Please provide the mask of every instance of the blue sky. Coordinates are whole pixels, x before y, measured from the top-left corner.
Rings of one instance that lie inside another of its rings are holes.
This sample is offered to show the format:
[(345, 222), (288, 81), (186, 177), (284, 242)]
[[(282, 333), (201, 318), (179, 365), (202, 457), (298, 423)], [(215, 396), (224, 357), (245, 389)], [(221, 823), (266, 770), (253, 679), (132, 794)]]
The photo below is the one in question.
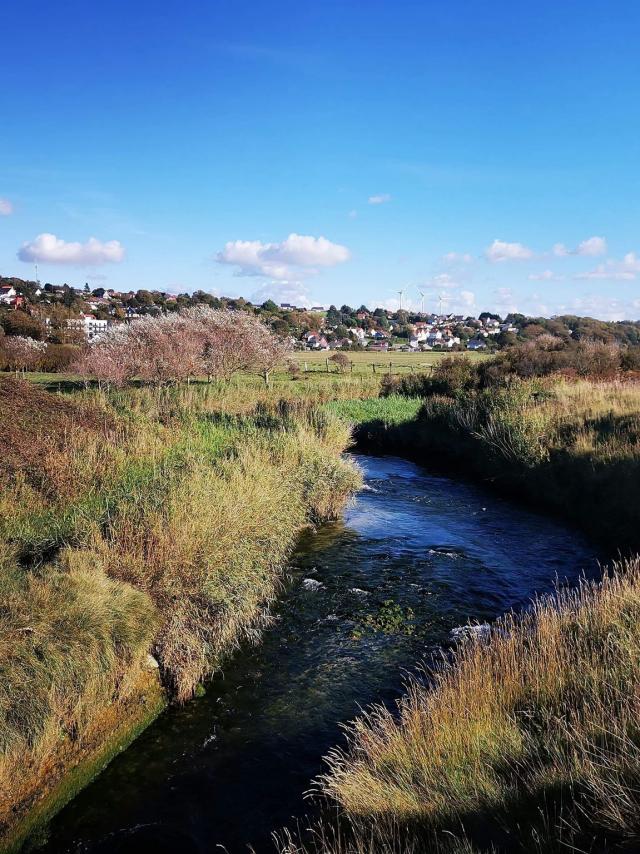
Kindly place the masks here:
[(506, 2), (492, 0), (268, 2), (43, 2), (23, 1), (5, 5), (0, 22), (3, 47), (0, 149), (0, 274), (32, 277), (36, 260), (42, 281), (179, 291), (200, 288), (218, 293), (301, 302), (397, 305), (397, 290), (405, 289), (404, 301), (433, 308), (442, 293), (449, 308), (472, 313), (487, 309), (549, 315), (566, 312), (609, 318), (640, 317), (640, 119), (638, 114), (640, 6), (635, 0)]

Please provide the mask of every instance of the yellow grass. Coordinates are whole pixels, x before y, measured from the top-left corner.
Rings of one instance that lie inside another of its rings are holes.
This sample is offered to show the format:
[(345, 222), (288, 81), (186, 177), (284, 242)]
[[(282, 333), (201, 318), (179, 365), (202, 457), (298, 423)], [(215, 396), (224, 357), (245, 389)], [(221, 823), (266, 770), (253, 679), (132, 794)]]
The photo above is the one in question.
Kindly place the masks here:
[[(444, 358), (457, 355), (447, 352), (429, 351), (421, 353), (392, 351), (387, 352), (367, 351), (349, 351), (345, 353), (354, 365), (354, 373), (361, 374), (372, 374), (374, 364), (378, 373), (388, 371), (391, 364), (392, 373), (402, 373), (429, 370)], [(306, 362), (310, 371), (326, 370), (326, 361), (329, 360), (329, 370), (336, 372), (336, 368), (331, 362), (331, 357), (335, 351), (296, 351), (290, 354), (292, 359), (303, 368)], [(484, 354), (472, 351), (463, 354), (473, 360), (487, 358)]]

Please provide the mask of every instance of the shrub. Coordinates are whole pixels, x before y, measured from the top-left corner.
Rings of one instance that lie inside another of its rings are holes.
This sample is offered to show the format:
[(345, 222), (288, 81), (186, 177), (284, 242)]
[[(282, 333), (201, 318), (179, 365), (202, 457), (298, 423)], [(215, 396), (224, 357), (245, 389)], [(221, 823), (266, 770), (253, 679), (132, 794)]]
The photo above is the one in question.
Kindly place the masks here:
[(427, 397), (431, 395), (442, 395), (455, 396), (468, 392), (477, 387), (478, 383), (478, 375), (476, 366), (468, 357), (446, 357), (434, 366), (430, 374), (424, 373), (411, 374), (395, 377), (387, 376), (383, 379), (381, 387), (381, 396), (387, 396), (397, 394), (413, 397)]
[(339, 371), (343, 373), (348, 370), (351, 366), (351, 361), (347, 355), (343, 352), (339, 352), (334, 354), (330, 357), (330, 361), (335, 364)]
[(69, 344), (64, 344), (48, 343), (45, 351), (42, 357), (40, 365), (41, 370), (53, 373), (62, 372), (66, 372), (74, 362), (78, 360), (83, 350), (80, 346)]

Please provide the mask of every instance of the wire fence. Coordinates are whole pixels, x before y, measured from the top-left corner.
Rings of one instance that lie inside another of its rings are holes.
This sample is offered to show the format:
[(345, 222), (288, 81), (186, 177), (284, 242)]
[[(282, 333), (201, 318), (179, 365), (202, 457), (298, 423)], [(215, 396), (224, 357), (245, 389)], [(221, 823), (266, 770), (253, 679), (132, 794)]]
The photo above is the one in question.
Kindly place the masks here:
[(394, 361), (384, 362), (357, 362), (351, 361), (349, 365), (341, 366), (327, 358), (324, 363), (303, 361), (300, 370), (304, 373), (332, 373), (336, 374), (357, 373), (388, 374), (406, 372), (414, 373), (419, 372), (432, 372), (435, 366), (432, 362), (405, 364)]

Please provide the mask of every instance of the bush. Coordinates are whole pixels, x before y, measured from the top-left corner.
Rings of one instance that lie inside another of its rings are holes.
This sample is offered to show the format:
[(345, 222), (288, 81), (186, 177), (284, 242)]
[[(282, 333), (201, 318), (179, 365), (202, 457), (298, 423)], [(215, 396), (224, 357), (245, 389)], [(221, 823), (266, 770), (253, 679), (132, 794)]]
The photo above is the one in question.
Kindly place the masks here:
[(40, 365), (41, 370), (46, 372), (55, 373), (68, 371), (73, 362), (77, 361), (81, 354), (82, 348), (76, 345), (48, 343), (45, 351), (42, 357)]
[(346, 353), (338, 352), (330, 357), (330, 361), (335, 364), (339, 371), (342, 373), (346, 372), (351, 366), (351, 361)]
[(478, 386), (479, 381), (477, 367), (467, 356), (445, 357), (438, 364), (434, 366), (431, 373), (419, 373), (393, 377), (388, 375), (384, 377), (381, 386), (381, 396), (388, 396), (397, 394), (413, 397), (425, 397), (436, 395), (456, 396), (470, 391)]

